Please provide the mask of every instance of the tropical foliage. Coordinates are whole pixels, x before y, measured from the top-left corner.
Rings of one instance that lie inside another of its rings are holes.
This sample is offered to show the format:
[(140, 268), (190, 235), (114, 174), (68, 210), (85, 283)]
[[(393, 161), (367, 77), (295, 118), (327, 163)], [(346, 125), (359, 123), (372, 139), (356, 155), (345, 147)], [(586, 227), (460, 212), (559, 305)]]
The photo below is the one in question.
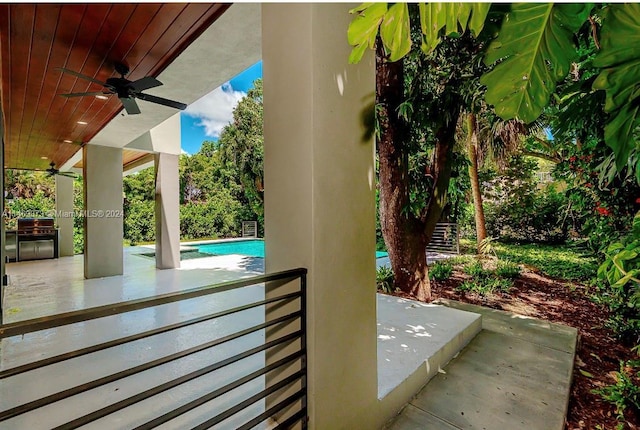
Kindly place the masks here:
[[(234, 109), (232, 123), (224, 127), (218, 141), (204, 141), (198, 153), (191, 155), (182, 155), (179, 160), (180, 196), (180, 231), (182, 239), (212, 238), (238, 236), (241, 232), (241, 220), (258, 220), (259, 232), (263, 232), (263, 190), (262, 79), (257, 79), (253, 87)], [(124, 178), (125, 202), (125, 238), (132, 243), (155, 240), (154, 211), (154, 170), (151, 168)]]
[(610, 244), (606, 251), (606, 259), (598, 269), (598, 276), (606, 282), (600, 297), (611, 309), (613, 317), (610, 323), (623, 339), (631, 345), (640, 345), (640, 212), (634, 217), (633, 228), (629, 235), (621, 240)]
[(221, 160), (229, 170), (235, 170), (235, 183), (241, 188), (244, 197), (243, 201), (248, 205), (253, 213), (252, 219), (257, 219), (261, 232), (264, 224), (264, 176), (263, 172), (264, 156), (263, 115), (263, 92), (262, 79), (257, 79), (247, 94), (236, 106), (233, 113), (233, 122), (223, 128), (219, 144)]
[[(454, 151), (459, 119), (465, 108), (473, 105), (472, 99), (477, 85), (477, 63), (474, 59), (477, 48), (470, 37), (461, 37), (441, 44), (427, 56), (415, 49), (401, 62), (390, 62), (379, 47), (376, 57), (377, 64), (376, 81), (377, 89), (376, 100), (378, 164), (380, 215), (381, 229), (395, 276), (395, 287), (427, 301), (430, 297), (429, 279), (427, 273), (425, 249), (441, 216), (453, 215), (461, 209), (457, 201), (449, 198), (453, 177), (458, 177), (465, 166), (465, 157)], [(420, 39), (419, 23), (413, 18), (412, 36)], [(408, 8), (412, 16), (416, 17), (417, 6)], [(450, 197), (460, 198), (460, 194), (453, 192)]]
[[(553, 3), (541, 4), (513, 3), (504, 10), (504, 4), (470, 3), (455, 3), (445, 4), (420, 4), (420, 19), (422, 31), (422, 50), (426, 53), (431, 52), (445, 36), (456, 37), (467, 31), (478, 37), (484, 29), (495, 37), (483, 55), (483, 62), (494, 67), (483, 76), (482, 81), (487, 87), (486, 99), (503, 119), (518, 118), (529, 123), (539, 117), (549, 102), (558, 82), (565, 78), (570, 71), (573, 60), (577, 57), (574, 33), (582, 27), (595, 25), (594, 21), (601, 21), (600, 48), (593, 65), (599, 69), (599, 76), (593, 83), (593, 89), (605, 90), (607, 101), (605, 109), (609, 114), (605, 131), (605, 140), (615, 153), (616, 166), (620, 170), (628, 163), (630, 154), (638, 148), (636, 133), (639, 123), (637, 99), (640, 95), (639, 71), (640, 52), (635, 48), (640, 32), (640, 7), (636, 4), (613, 4), (601, 11), (590, 4)], [(358, 62), (367, 48), (373, 48), (378, 32), (390, 61), (400, 60), (410, 52), (412, 41), (408, 30), (410, 23), (406, 5), (367, 3), (351, 11), (355, 16), (348, 30), (348, 40), (354, 47), (350, 61)]]
[(568, 227), (564, 217), (564, 211), (567, 204), (567, 200), (564, 193), (557, 190), (557, 185), (551, 184), (541, 188), (533, 174), (537, 168), (536, 160), (519, 155), (515, 155), (508, 158), (506, 167), (500, 171), (490, 167), (483, 172), (485, 211), (488, 235), (506, 242), (533, 243), (563, 243), (568, 237)]

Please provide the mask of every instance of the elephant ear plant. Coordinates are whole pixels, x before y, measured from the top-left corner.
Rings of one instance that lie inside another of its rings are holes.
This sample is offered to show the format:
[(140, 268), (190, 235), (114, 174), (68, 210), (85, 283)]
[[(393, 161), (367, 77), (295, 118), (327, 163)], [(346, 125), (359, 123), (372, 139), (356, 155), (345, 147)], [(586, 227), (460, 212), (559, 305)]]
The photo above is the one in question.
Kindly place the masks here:
[(609, 245), (606, 251), (606, 260), (600, 265), (597, 276), (608, 284), (605, 291), (601, 291), (601, 299), (613, 311), (609, 324), (625, 342), (633, 346), (640, 344), (640, 211), (634, 217), (632, 230), (626, 237)]

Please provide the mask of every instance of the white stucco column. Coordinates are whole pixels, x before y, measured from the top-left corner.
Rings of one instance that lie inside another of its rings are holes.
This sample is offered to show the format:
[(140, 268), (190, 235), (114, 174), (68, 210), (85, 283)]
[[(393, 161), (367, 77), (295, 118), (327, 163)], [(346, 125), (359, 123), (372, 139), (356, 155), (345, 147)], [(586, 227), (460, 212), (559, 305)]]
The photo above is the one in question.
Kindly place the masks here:
[[(263, 23), (264, 128), (265, 140), (265, 220), (266, 272), (271, 272), (298, 267), (308, 267), (308, 372), (310, 427), (316, 429), (371, 429), (381, 427), (374, 411), (377, 400), (375, 249), (375, 184), (373, 139), (364, 137), (363, 112), (374, 101), (375, 75), (373, 56), (369, 55), (358, 65), (348, 65), (347, 29), (350, 18), (348, 11), (354, 5), (338, 4), (263, 4)], [(269, 332), (268, 336), (277, 337), (282, 334)]]
[(154, 156), (155, 168), (155, 215), (156, 237), (156, 267), (161, 269), (180, 268), (180, 253), (179, 182), (178, 155), (157, 152)]
[(56, 223), (58, 226), (58, 239), (59, 257), (74, 256), (74, 179), (70, 177), (60, 175), (56, 175), (55, 180), (56, 192), (55, 196), (56, 212)]
[(84, 199), (86, 214), (84, 225), (84, 272), (87, 279), (123, 274), (123, 195), (122, 172), (122, 149), (89, 144), (84, 146), (83, 155)]

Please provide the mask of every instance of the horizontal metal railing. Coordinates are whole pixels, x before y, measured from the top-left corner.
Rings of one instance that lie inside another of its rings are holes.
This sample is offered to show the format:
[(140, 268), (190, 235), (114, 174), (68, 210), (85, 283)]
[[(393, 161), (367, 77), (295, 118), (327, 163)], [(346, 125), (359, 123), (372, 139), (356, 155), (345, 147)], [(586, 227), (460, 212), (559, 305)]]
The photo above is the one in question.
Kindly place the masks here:
[[(203, 376), (260, 353), (286, 349), (287, 355), (280, 355), (273, 362), (265, 361), (263, 366), (201, 396), (176, 407), (134, 428), (139, 429), (155, 428), (220, 397), (251, 381), (264, 378), (264, 389), (256, 393), (197, 425), (193, 429), (205, 429), (220, 423), (259, 402), (276, 396), (276, 400), (267, 402), (264, 411), (238, 427), (244, 429), (252, 428), (279, 413), (285, 412), (276, 428), (289, 428), (295, 425), (305, 429), (307, 425), (306, 358), (306, 268), (286, 271), (160, 295), (39, 318), (0, 325), (0, 339), (18, 336), (159, 306), (258, 285), (265, 285), (263, 298), (213, 313), (181, 321), (19, 365), (0, 371), (0, 384), (15, 376), (63, 362), (68, 362), (73, 370), (73, 360), (83, 356), (208, 321), (212, 321), (259, 307), (287, 308), (287, 313), (271, 317), (269, 312), (265, 312), (264, 320), (247, 328), (205, 342), (98, 378), (0, 411), (0, 423), (18, 416), (69, 398), (203, 351), (213, 351), (252, 333), (262, 333), (293, 323), (297, 324), (295, 328), (269, 336), (265, 342), (193, 371), (143, 390), (121, 400), (82, 415), (54, 428), (59, 429), (73, 429), (87, 424)], [(280, 372), (294, 365), (294, 371)], [(267, 377), (279, 372), (286, 376)], [(281, 288), (293, 283), (295, 288)]]

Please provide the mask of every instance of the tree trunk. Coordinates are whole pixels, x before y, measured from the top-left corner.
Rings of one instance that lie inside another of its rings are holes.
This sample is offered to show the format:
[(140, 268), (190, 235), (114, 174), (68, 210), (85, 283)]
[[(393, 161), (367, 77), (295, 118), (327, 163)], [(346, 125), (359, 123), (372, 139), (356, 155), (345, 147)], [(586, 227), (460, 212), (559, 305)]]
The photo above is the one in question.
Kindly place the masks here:
[(380, 208), (381, 228), (394, 274), (394, 287), (425, 301), (431, 300), (431, 293), (426, 261), (426, 244), (423, 233), (423, 224), (408, 211), (409, 199), (408, 157), (405, 149), (409, 135), (408, 126), (397, 114), (397, 109), (404, 97), (404, 77), (402, 61), (394, 62), (386, 62), (383, 46), (378, 40), (376, 52), (376, 101), (379, 130), (379, 137), (377, 141), (379, 160)]
[(467, 117), (468, 135), (467, 143), (470, 162), (469, 169), (469, 174), (474, 204), (477, 242), (477, 253), (481, 254), (481, 247), (482, 243), (487, 237), (485, 220), (478, 171), (478, 139), (477, 126), (475, 114), (469, 113)]
[(447, 195), (452, 169), (452, 151), (455, 137), (456, 125), (458, 121), (459, 113), (459, 106), (456, 106), (451, 113), (451, 119), (439, 126), (436, 132), (436, 138), (432, 169), (432, 173), (434, 178), (434, 182), (429, 201), (420, 218), (423, 224), (423, 233), (427, 245), (430, 241), (437, 224), (440, 220), (444, 209), (447, 203)]

